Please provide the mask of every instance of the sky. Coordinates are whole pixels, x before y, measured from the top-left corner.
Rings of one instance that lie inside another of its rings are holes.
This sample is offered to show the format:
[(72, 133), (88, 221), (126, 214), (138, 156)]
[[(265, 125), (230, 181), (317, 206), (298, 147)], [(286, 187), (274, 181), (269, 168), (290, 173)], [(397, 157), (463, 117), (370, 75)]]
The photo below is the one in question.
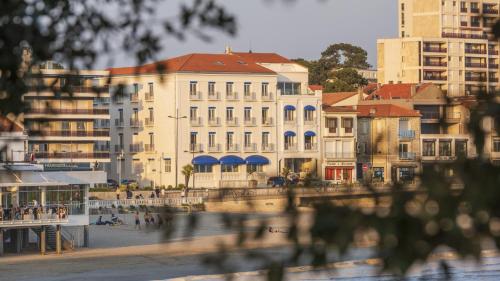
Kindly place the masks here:
[[(238, 23), (237, 35), (232, 37), (221, 32), (208, 32), (212, 37), (212, 41), (208, 43), (200, 40), (193, 36), (188, 36), (186, 40), (181, 42), (173, 38), (165, 39), (164, 51), (160, 53), (158, 57), (163, 59), (195, 52), (204, 53), (222, 53), (226, 45), (230, 46), (234, 51), (247, 51), (251, 48), (255, 52), (275, 52), (289, 58), (295, 58), (316, 59), (320, 57), (320, 53), (330, 45), (336, 43), (350, 43), (364, 48), (368, 53), (368, 62), (376, 68), (376, 39), (397, 37), (397, 0), (241, 0), (218, 0), (217, 2), (223, 4), (229, 12), (235, 15)], [(179, 2), (192, 0), (166, 0), (158, 9), (159, 13), (171, 14), (179, 11)], [(133, 57), (120, 54), (115, 57), (113, 66), (129, 66), (136, 65)], [(106, 68), (110, 65), (100, 65)]]

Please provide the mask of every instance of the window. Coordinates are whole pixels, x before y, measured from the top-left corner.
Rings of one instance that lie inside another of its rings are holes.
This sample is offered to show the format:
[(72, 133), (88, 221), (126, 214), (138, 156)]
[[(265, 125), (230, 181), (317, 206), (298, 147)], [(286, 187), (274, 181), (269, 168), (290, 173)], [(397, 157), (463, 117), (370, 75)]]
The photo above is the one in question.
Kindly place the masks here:
[(132, 118), (136, 123), (139, 119), (139, 115), (138, 115), (139, 113), (137, 112), (139, 112), (137, 108), (133, 108)]
[(154, 146), (154, 142), (155, 144), (154, 139), (154, 133), (149, 133), (149, 142), (151, 146)]
[(234, 108), (232, 107), (227, 107), (226, 110), (226, 120), (228, 121), (232, 121), (234, 118), (233, 111), (234, 113)]
[(270, 135), (269, 132), (263, 132), (262, 135), (262, 144), (265, 148), (266, 147), (270, 144), (269, 143), (270, 138), (269, 140)]
[(409, 154), (409, 144), (407, 143), (400, 143), (399, 146), (399, 157), (402, 159), (409, 159), (412, 157)]
[(149, 119), (151, 120), (154, 120), (154, 109), (152, 108), (148, 108), (149, 115)]
[(500, 152), (500, 139), (494, 139), (493, 142), (493, 152)]
[(223, 173), (234, 173), (238, 172), (238, 165), (221, 165), (221, 169)]
[(267, 83), (262, 83), (261, 87), (262, 95), (262, 96), (267, 97), (269, 95), (268, 88), (269, 84)]
[(267, 107), (263, 107), (262, 110), (262, 123), (265, 124), (268, 119), (269, 115), (269, 108)]
[(171, 172), (171, 159), (164, 159), (164, 172), (169, 173)]
[(455, 143), (455, 156), (460, 157), (467, 157), (467, 141), (465, 140), (456, 140)]
[(252, 94), (250, 93), (251, 83), (249, 82), (245, 82), (244, 85), (244, 94), (247, 98), (248, 97)]
[(451, 141), (449, 140), (440, 140), (439, 143), (439, 156), (451, 156)]
[(250, 132), (245, 132), (244, 135), (244, 143), (245, 147), (250, 147), (252, 144), (252, 133)]
[(360, 133), (362, 134), (366, 134), (364, 135), (368, 134), (369, 130), (369, 122), (368, 120), (364, 120), (358, 124), (360, 124)]
[(295, 137), (293, 136), (288, 136), (287, 134), (284, 138), (285, 144), (285, 150), (287, 150), (293, 147), (295, 142)]
[(435, 146), (435, 141), (428, 141), (424, 140), (423, 143), (423, 148), (422, 146), (423, 151), (422, 152), (423, 156), (434, 156), (436, 155)]
[(337, 131), (337, 118), (327, 118), (325, 124), (327, 129), (329, 129), (329, 133), (336, 133)]
[(154, 94), (154, 85), (151, 81), (150, 83), (148, 83), (149, 92), (150, 96), (153, 96)]
[(196, 107), (190, 107), (190, 120), (193, 121), (197, 119), (197, 114), (198, 108)]
[(62, 121), (61, 124), (61, 130), (65, 131), (69, 131), (70, 129), (70, 122), (66, 121)]
[(209, 107), (208, 110), (208, 118), (211, 122), (212, 121), (216, 119), (216, 108), (214, 107)]
[(345, 133), (349, 133), (349, 134), (353, 132), (353, 118), (342, 118), (342, 127), (344, 128), (345, 132)]
[(278, 82), (277, 87), (277, 89), (281, 91), (281, 95), (300, 95), (301, 93), (301, 83), (287, 82)]
[(214, 132), (209, 132), (208, 137), (208, 146), (211, 147), (215, 147), (216, 145), (216, 133)]
[(233, 146), (234, 137), (234, 133), (232, 132), (227, 132), (226, 135), (226, 144), (228, 148), (228, 149)]
[(227, 82), (226, 85), (226, 96), (232, 96), (233, 94), (233, 82)]
[(215, 96), (215, 82), (208, 82), (208, 95), (211, 96)]
[(123, 133), (119, 133), (119, 146), (122, 151), (124, 146), (123, 137)]
[(77, 131), (85, 131), (85, 122), (81, 121), (79, 121), (75, 124), (77, 124)]
[(250, 121), (251, 119), (251, 107), (245, 107), (244, 110), (244, 120), (246, 121)]
[(212, 173), (213, 169), (213, 166), (211, 165), (194, 165), (194, 172), (197, 173)]
[(121, 123), (123, 123), (124, 117), (123, 113), (123, 109), (118, 109), (119, 117), (120, 124)]
[(310, 121), (308, 122), (314, 121), (314, 111), (312, 110), (305, 110), (304, 113), (304, 121)]
[(190, 84), (190, 96), (196, 96), (197, 94), (197, 82), (193, 81), (191, 81)]
[(287, 109), (285, 109), (284, 112), (284, 117), (285, 121), (294, 121), (294, 114), (295, 110)]
[(139, 89), (139, 85), (136, 83), (134, 83), (133, 86), (134, 91), (133, 93), (134, 95), (138, 95)]
[(261, 165), (253, 164), (249, 164), (247, 165), (246, 166), (248, 175), (249, 174), (251, 174), (256, 172), (259, 173), (263, 172), (263, 166)]
[(194, 150), (194, 147), (197, 143), (197, 132), (191, 132), (190, 135), (190, 140), (191, 150)]

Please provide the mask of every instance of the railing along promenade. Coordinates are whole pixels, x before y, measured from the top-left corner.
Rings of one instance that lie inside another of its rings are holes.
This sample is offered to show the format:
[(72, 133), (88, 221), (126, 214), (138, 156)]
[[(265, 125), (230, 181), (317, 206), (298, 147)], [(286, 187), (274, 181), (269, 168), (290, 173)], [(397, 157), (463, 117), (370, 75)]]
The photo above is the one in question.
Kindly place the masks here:
[(133, 199), (97, 200), (89, 200), (89, 208), (92, 209), (107, 208), (120, 207), (118, 206), (127, 207), (133, 206), (135, 207), (139, 206), (160, 207), (164, 206), (175, 207), (179, 207), (184, 205), (188, 205), (203, 204), (203, 197), (179, 197), (174, 198), (171, 197), (163, 198)]

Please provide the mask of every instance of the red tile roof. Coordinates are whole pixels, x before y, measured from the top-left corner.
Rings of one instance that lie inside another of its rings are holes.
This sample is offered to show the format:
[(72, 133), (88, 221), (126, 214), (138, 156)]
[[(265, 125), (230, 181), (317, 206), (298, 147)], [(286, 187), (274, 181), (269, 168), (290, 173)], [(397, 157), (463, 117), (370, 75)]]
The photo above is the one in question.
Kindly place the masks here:
[(377, 84), (379, 83), (370, 83), (364, 87), (363, 88), (363, 92), (366, 94), (370, 94), (377, 89), (379, 85)]
[(337, 112), (342, 113), (340, 112), (349, 113), (354, 113), (359, 112), (352, 106), (333, 106), (323, 105), (322, 110), (325, 112), (330, 112), (334, 113)]
[(313, 91), (321, 91), (323, 90), (323, 86), (321, 85), (309, 85), (309, 88)]
[(383, 100), (396, 99), (410, 99), (412, 96), (412, 87), (416, 87), (415, 93), (417, 93), (424, 89), (431, 84), (424, 84), (418, 85), (420, 84), (404, 83), (400, 83), (396, 84), (386, 84), (382, 85), (379, 89), (372, 92), (366, 99), (367, 100), (379, 99)]
[(322, 98), (322, 103), (326, 105), (332, 105), (346, 99), (358, 94), (357, 92), (337, 92), (335, 93), (323, 93)]
[(419, 112), (414, 110), (395, 105), (391, 104), (379, 104), (375, 105), (357, 105), (358, 117), (371, 117), (371, 111), (374, 110), (374, 114), (373, 117), (417, 117), (421, 116)]
[(0, 116), (0, 132), (23, 132), (24, 130), (23, 128), (14, 122), (9, 119), (5, 117)]
[(278, 54), (274, 53), (264, 53), (244, 52), (234, 52), (233, 54), (245, 59), (251, 61), (258, 63), (295, 63), (290, 60)]
[(164, 73), (183, 72), (212, 72), (235, 73), (249, 73), (272, 74), (276, 74), (274, 71), (259, 65), (253, 61), (237, 55), (229, 54), (190, 54), (173, 58), (158, 62), (136, 67), (131, 67), (113, 68), (109, 69), (111, 75), (126, 75), (145, 74), (158, 73), (160, 68)]

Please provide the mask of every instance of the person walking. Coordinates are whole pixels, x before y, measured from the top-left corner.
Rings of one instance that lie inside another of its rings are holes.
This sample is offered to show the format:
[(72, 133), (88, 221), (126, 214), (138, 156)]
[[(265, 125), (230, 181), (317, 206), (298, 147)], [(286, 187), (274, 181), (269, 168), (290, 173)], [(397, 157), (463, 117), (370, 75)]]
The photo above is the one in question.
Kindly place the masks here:
[(139, 230), (141, 229), (140, 222), (139, 212), (137, 211), (135, 214), (135, 225), (134, 229), (139, 229)]

